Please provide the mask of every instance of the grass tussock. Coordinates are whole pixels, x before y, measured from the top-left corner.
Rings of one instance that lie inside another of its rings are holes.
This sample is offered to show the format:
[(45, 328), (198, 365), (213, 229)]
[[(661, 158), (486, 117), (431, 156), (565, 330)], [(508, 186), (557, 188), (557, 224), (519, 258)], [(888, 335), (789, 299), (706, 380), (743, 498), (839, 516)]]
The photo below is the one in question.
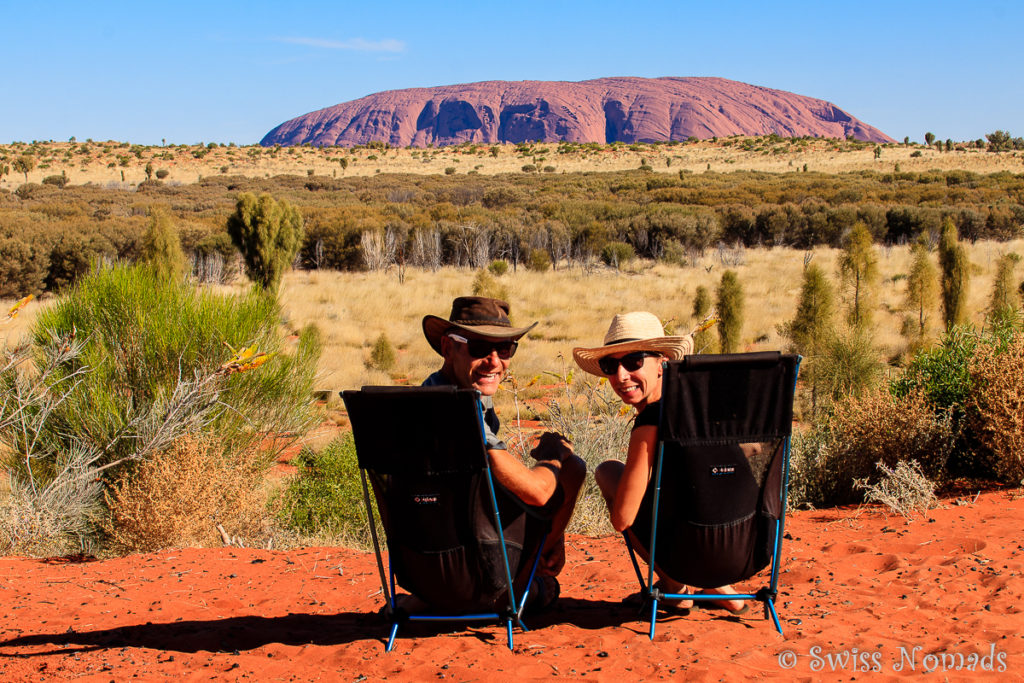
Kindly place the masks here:
[(266, 454), (252, 448), (238, 453), (225, 453), (223, 447), (214, 438), (186, 436), (167, 449), (146, 460), (111, 486), (105, 493), (107, 515), (102, 524), (109, 550), (116, 553), (149, 552), (169, 547), (211, 547), (221, 545), (223, 541), (218, 525), (232, 538), (237, 538), (247, 545), (260, 541), (267, 534), (269, 518), (264, 481), (270, 465)]

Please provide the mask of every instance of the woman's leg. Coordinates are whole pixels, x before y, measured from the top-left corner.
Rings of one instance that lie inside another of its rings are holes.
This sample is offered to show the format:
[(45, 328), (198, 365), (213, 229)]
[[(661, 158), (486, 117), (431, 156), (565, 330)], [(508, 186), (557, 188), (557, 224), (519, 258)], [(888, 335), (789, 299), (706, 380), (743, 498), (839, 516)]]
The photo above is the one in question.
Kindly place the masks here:
[[(602, 462), (595, 471), (595, 480), (608, 507), (610, 509), (620, 482), (624, 468), (624, 463), (614, 460)], [(655, 573), (659, 577), (658, 586), (661, 591), (667, 593), (680, 593), (688, 591), (686, 586), (676, 581), (663, 572), (660, 567), (655, 566)], [(644, 548), (646, 541), (641, 544), (631, 529), (627, 529), (625, 533), (629, 536), (633, 549), (645, 562), (649, 562), (649, 557)], [(691, 600), (680, 600), (672, 603), (679, 607), (687, 608), (693, 604)]]

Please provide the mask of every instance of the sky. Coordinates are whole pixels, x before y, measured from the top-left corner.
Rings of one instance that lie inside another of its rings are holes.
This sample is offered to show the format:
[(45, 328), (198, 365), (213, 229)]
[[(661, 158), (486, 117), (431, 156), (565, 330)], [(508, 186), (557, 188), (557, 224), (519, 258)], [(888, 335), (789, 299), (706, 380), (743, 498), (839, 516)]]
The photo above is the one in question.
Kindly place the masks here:
[(0, 143), (39, 140), (116, 140), (140, 144), (255, 143), (279, 123), (309, 112), (385, 90), (496, 80), (584, 80), (612, 76), (715, 76), (827, 100), (896, 139), (923, 140), (927, 130), (940, 139), (973, 140), (997, 129), (1024, 136), (1024, 3), (1018, 0), (843, 2), (690, 1), (574, 2), (519, 0), (515, 3), (391, 1), (196, 2), (189, 0), (162, 3), (0, 0), (5, 66), (0, 82)]

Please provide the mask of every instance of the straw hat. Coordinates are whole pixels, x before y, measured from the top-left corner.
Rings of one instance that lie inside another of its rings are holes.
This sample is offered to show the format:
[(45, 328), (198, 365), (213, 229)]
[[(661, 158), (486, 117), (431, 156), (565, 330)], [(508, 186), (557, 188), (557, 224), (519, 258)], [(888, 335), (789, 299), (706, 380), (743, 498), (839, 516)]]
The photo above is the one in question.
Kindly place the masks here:
[(424, 333), (431, 346), (437, 353), (441, 355), (441, 338), (450, 331), (457, 330), (469, 336), (489, 340), (518, 340), (537, 324), (536, 322), (526, 327), (512, 327), (508, 314), (511, 306), (505, 301), (486, 297), (471, 296), (456, 298), (453, 302), (450, 316), (447, 320), (438, 316), (428, 315), (423, 318), (422, 325)]
[(647, 312), (631, 312), (615, 315), (607, 332), (602, 346), (591, 348), (578, 347), (573, 349), (573, 358), (582, 370), (594, 375), (604, 376), (599, 367), (598, 360), (608, 355), (638, 351), (653, 351), (661, 354), (670, 360), (678, 360), (693, 351), (693, 340), (691, 335), (681, 336), (665, 336), (664, 329), (659, 319), (654, 314)]

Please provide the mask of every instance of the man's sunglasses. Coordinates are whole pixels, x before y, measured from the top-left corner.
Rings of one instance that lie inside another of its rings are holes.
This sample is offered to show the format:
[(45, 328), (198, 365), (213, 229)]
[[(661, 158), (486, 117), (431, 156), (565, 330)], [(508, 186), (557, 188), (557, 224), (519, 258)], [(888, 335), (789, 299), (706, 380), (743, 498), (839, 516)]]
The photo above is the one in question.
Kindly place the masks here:
[(448, 337), (455, 341), (466, 345), (469, 355), (475, 359), (479, 359), (489, 357), (492, 352), (496, 352), (500, 360), (510, 360), (516, 351), (519, 344), (515, 341), (508, 341), (494, 342), (477, 339), (468, 339), (459, 335), (450, 333)]
[(645, 358), (650, 357), (657, 357), (662, 354), (648, 351), (638, 351), (626, 355), (620, 358), (616, 358), (609, 356), (602, 357), (598, 361), (599, 369), (606, 375), (615, 375), (620, 365), (628, 372), (634, 372), (638, 370), (642, 367)]

